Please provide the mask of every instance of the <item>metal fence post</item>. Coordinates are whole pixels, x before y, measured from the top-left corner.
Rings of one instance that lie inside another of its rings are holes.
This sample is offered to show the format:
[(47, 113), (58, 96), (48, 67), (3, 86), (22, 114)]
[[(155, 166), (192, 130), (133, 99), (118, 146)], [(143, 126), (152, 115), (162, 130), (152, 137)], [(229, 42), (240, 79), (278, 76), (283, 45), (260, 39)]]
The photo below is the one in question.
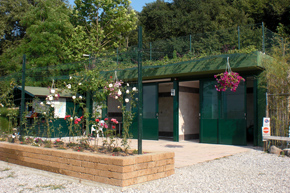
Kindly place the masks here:
[(142, 52), (142, 28), (143, 27), (139, 26), (138, 37), (138, 154), (142, 154), (142, 147), (143, 129), (143, 94), (142, 75)]
[(262, 50), (264, 54), (265, 52), (265, 31), (264, 22), (262, 22)]
[(150, 62), (152, 59), (152, 43), (150, 41)]
[(190, 54), (192, 51), (192, 36), (190, 34)]
[(240, 27), (238, 25), (238, 48), (240, 51)]
[(23, 125), (22, 123), (23, 119), (23, 115), (25, 107), (25, 70), (26, 56), (24, 53), (23, 57), (23, 61), (22, 74), (22, 84), (21, 99), (21, 104), (20, 119), (20, 130), (19, 132), (21, 136), (23, 132)]
[(118, 65), (118, 57), (119, 53), (118, 52), (118, 47), (117, 50), (117, 67)]
[[(86, 120), (86, 134), (87, 136), (90, 132), (90, 122), (92, 118), (92, 109), (91, 105), (92, 107), (91, 99), (92, 101), (91, 96), (91, 92), (90, 90), (86, 92), (86, 112), (88, 115), (87, 119)], [(91, 70), (91, 53), (89, 56), (89, 63), (88, 67), (89, 66), (88, 70)]]

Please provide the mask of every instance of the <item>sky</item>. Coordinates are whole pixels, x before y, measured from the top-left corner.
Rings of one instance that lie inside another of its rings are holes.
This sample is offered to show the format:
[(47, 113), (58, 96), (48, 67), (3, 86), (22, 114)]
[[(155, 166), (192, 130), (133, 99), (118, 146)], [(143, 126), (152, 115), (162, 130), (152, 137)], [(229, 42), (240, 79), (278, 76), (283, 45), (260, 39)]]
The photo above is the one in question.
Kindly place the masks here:
[[(155, 1), (157, 0), (131, 0), (131, 5), (133, 9), (139, 12), (141, 12), (144, 5), (145, 7), (146, 3), (150, 3)], [(69, 2), (72, 6), (74, 4), (74, 0), (69, 0)]]

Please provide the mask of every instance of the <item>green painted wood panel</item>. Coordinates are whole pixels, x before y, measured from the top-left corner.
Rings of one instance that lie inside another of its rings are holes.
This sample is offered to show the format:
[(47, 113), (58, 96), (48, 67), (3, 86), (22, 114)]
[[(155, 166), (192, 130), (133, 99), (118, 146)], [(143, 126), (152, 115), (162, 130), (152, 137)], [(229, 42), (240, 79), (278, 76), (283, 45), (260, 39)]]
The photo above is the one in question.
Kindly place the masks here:
[(217, 144), (218, 142), (218, 120), (216, 119), (201, 119), (200, 122), (201, 127), (200, 134), (200, 142), (202, 143), (206, 143)]
[(246, 109), (246, 87), (244, 82), (241, 82), (236, 92), (233, 92), (229, 90), (225, 92), (217, 92), (214, 86), (216, 83), (216, 81), (208, 80), (201, 80), (200, 89), (201, 87), (201, 106), (200, 113), (201, 111), (200, 130), (200, 142), (205, 143), (214, 143), (234, 145), (247, 145), (246, 134), (246, 121), (245, 117)]
[[(143, 84), (143, 139), (156, 140), (160, 139), (159, 138), (159, 134), (158, 113), (158, 85), (159, 84), (156, 83), (152, 84)], [(138, 120), (136, 115), (133, 120), (132, 124), (130, 128), (130, 132), (133, 136), (134, 140), (138, 138)]]
[(201, 80), (200, 83), (200, 142), (205, 143), (218, 143), (218, 93), (215, 89), (214, 84), (215, 86), (215, 81), (203, 80)]
[(218, 140), (220, 144), (237, 145), (247, 145), (246, 136), (246, 121), (243, 119), (219, 119), (219, 123), (218, 125), (219, 129), (219, 133)]
[(246, 121), (245, 117), (246, 109), (246, 86), (245, 82), (241, 81), (238, 87), (236, 92), (228, 91), (218, 93), (222, 96), (220, 97), (219, 116), (219, 126), (218, 124), (219, 132), (219, 143), (223, 144), (236, 145), (247, 145), (246, 134)]

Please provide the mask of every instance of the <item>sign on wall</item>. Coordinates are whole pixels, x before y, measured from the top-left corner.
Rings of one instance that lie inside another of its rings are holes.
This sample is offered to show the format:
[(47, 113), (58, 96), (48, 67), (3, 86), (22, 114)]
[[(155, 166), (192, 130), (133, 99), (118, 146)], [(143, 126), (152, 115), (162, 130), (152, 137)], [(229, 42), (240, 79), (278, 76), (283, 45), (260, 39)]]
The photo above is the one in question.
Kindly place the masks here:
[(270, 136), (271, 134), (270, 127), (262, 127), (262, 132), (263, 136)]
[(264, 117), (263, 120), (263, 127), (270, 127), (270, 118)]
[(65, 118), (66, 112), (66, 99), (64, 98), (59, 98), (58, 100), (54, 101), (54, 118)]
[(270, 124), (270, 118), (264, 117), (263, 120), (262, 135), (265, 136), (270, 136), (271, 135)]

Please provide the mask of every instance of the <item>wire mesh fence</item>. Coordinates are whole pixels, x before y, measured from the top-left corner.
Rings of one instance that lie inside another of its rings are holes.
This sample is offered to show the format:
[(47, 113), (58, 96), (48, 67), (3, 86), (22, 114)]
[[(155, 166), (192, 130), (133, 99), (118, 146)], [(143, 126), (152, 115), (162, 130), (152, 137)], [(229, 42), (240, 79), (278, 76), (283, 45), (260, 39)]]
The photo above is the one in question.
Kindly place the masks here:
[[(273, 136), (290, 137), (290, 116), (289, 118), (290, 112), (290, 93), (286, 93), (281, 94), (267, 94), (267, 108), (268, 114), (271, 120), (270, 125), (271, 131), (271, 135)], [(290, 144), (286, 142), (281, 141), (273, 140), (270, 143), (277, 146), (283, 148), (287, 147)]]
[[(151, 42), (143, 42), (141, 51), (142, 55), (142, 64), (144, 67), (157, 66), (171, 64), (198, 59), (206, 56), (219, 55), (227, 53), (247, 53), (253, 51), (262, 51), (271, 56), (273, 46), (279, 45), (279, 41), (284, 41), (277, 34), (264, 27), (262, 23), (251, 25), (241, 26), (210, 32), (194, 34)], [(72, 75), (87, 70), (97, 69), (99, 71), (107, 71), (120, 70), (128, 68), (133, 68), (138, 66), (138, 52), (140, 51), (136, 45), (129, 47), (120, 47), (117, 49), (111, 50), (95, 55), (93, 53), (88, 56), (84, 56), (84, 60), (80, 61), (63, 64), (54, 64), (43, 67), (31, 67), (36, 58), (41, 58), (41, 56), (27, 56), (26, 60), (25, 85), (29, 86), (50, 87), (52, 80), (59, 81), (65, 81)], [(274, 133), (278, 131), (281, 136), (287, 135), (287, 130), (289, 119), (289, 111), (282, 113), (271, 108), (271, 117), (276, 126), (272, 128)], [(13, 73), (0, 77), (0, 82), (4, 85), (9, 85), (13, 79), (15, 85), (21, 85), (22, 81), (22, 70), (21, 68), (23, 60), (19, 57), (15, 57), (12, 61), (17, 61), (20, 65), (10, 68)], [(270, 104), (276, 107), (273, 100)]]
[(268, 102), (268, 110), (269, 116), (271, 119), (271, 131), (272, 135), (277, 136), (283, 136), (288, 137), (290, 133), (289, 132), (289, 124), (290, 118), (289, 120), (290, 110), (290, 94), (267, 94)]
[[(218, 55), (226, 53), (243, 52), (258, 50), (270, 55), (273, 46), (278, 45), (282, 38), (265, 27), (261, 24), (253, 24), (255, 25), (240, 26), (212, 32), (193, 34), (187, 36), (175, 37), (168, 39), (160, 40), (153, 42), (143, 42), (142, 51), (142, 60), (143, 66), (163, 65), (183, 61), (192, 60), (206, 56)], [(129, 47), (120, 47), (115, 50), (110, 50), (102, 53), (96, 56), (93, 54), (81, 61), (55, 65), (49, 65), (45, 67), (37, 67), (33, 68), (29, 67), (31, 62), (36, 58), (27, 56), (26, 63), (26, 80), (30, 85), (37, 86), (44, 86), (53, 79), (67, 79), (71, 73), (72, 74), (88, 69), (97, 69), (100, 71), (106, 71), (137, 67), (138, 63), (138, 46), (133, 46)], [(19, 71), (0, 77), (0, 81), (13, 79), (17, 82), (21, 82), (22, 75), (21, 68)], [(22, 60), (17, 57), (18, 62)]]

